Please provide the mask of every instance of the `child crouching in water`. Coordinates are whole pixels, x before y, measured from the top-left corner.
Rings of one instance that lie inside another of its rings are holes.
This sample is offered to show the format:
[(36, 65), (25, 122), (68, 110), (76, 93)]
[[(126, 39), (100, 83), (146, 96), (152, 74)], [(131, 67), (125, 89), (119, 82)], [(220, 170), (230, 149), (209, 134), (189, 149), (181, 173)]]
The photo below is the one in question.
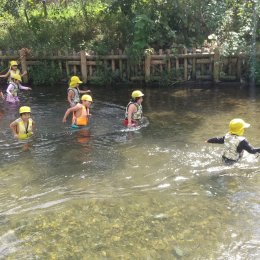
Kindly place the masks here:
[[(35, 129), (35, 122), (32, 120), (31, 115), (31, 108), (27, 106), (21, 106), (19, 110), (20, 118), (17, 119), (10, 124), (10, 127), (15, 138), (21, 141), (29, 139), (33, 134), (33, 130)], [(23, 150), (28, 150), (29, 148), (28, 143), (26, 143), (23, 148)]]
[(222, 160), (226, 163), (231, 164), (238, 161), (238, 160), (242, 158), (244, 150), (252, 154), (258, 153), (260, 152), (260, 148), (255, 148), (249, 144), (249, 143), (243, 135), (244, 133), (244, 129), (250, 127), (250, 124), (246, 123), (244, 120), (237, 118), (232, 120), (231, 119), (229, 126), (229, 131), (225, 136), (221, 137), (215, 137), (207, 140), (206, 142), (211, 143), (215, 143), (224, 144), (225, 146), (222, 156)]
[(70, 113), (73, 113), (72, 122), (72, 128), (78, 128), (81, 126), (87, 126), (88, 124), (90, 113), (89, 114), (89, 109), (93, 101), (91, 96), (86, 94), (81, 97), (81, 99), (82, 103), (78, 103), (74, 106), (68, 109), (67, 110), (63, 118), (63, 122), (65, 123), (67, 118)]

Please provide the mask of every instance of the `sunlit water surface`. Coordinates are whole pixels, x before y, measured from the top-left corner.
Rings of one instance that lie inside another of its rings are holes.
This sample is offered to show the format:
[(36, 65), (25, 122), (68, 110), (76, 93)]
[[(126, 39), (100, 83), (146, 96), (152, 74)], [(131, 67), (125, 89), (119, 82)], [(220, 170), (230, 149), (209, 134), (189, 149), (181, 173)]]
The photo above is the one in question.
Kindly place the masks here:
[(260, 147), (260, 97), (258, 91), (255, 97), (250, 97), (246, 89), (220, 87), (220, 89), (210, 88), (143, 89), (145, 96), (143, 104), (144, 112), (147, 118), (144, 127), (131, 132), (125, 131), (121, 123), (131, 90), (126, 88), (109, 89), (105, 88), (93, 88), (94, 103), (91, 110), (92, 116), (90, 129), (71, 130), (68, 124), (60, 122), (67, 107), (65, 88), (58, 91), (44, 89), (22, 94), (21, 103), (31, 106), (37, 127), (34, 138), (30, 143), (30, 151), (22, 151), (23, 145), (13, 139), (9, 126), (10, 122), (18, 117), (18, 108), (0, 102), (0, 170), (1, 174), (0, 201), (0, 258), (17, 259), (260, 259), (259, 204), (259, 158), (255, 155), (246, 154), (241, 162), (231, 166), (225, 166), (221, 161), (221, 152), (224, 146), (204, 143), (207, 138), (226, 134), (229, 120), (235, 117), (240, 117), (252, 124), (245, 134), (250, 143)]

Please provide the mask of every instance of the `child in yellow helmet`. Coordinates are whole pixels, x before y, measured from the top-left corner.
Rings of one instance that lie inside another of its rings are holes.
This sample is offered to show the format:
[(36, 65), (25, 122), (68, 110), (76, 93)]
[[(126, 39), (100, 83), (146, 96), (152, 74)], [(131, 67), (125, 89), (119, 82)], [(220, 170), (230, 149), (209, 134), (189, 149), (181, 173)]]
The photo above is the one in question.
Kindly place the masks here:
[(144, 94), (139, 90), (134, 90), (131, 95), (131, 99), (126, 108), (125, 117), (125, 121), (124, 119), (123, 124), (129, 128), (138, 126), (140, 123), (143, 116), (142, 107), (141, 102), (142, 104)]
[(21, 106), (19, 110), (20, 118), (17, 119), (10, 124), (10, 127), (15, 138), (16, 138), (19, 140), (23, 140), (27, 139), (33, 135), (33, 130), (35, 127), (35, 123), (31, 118), (31, 108), (27, 106)]
[(8, 77), (8, 82), (10, 83), (12, 80), (12, 76), (13, 74), (17, 74), (21, 76), (22, 77), (27, 74), (27, 71), (26, 71), (22, 73), (20, 71), (18, 68), (18, 63), (15, 61), (10, 61), (10, 68), (6, 74), (2, 75), (0, 75), (1, 78), (5, 78)]
[(8, 86), (6, 91), (7, 93), (6, 101), (12, 103), (20, 102), (19, 101), (19, 99), (17, 95), (19, 90), (19, 89), (28, 90), (32, 90), (30, 89), (32, 88), (23, 86), (20, 84), (21, 80), (21, 76), (17, 74), (12, 74), (11, 77), (12, 80), (10, 82)]
[(211, 143), (215, 143), (224, 144), (225, 146), (222, 156), (223, 161), (226, 163), (232, 163), (236, 162), (240, 159), (242, 158), (244, 150), (251, 154), (260, 153), (260, 148), (255, 148), (249, 144), (249, 143), (243, 135), (244, 133), (245, 128), (251, 127), (250, 126), (250, 124), (246, 123), (243, 119), (238, 118), (232, 119), (229, 124), (229, 131), (225, 136), (221, 137), (215, 137), (207, 140), (206, 142)]
[(70, 80), (69, 87), (67, 90), (67, 99), (71, 107), (75, 106), (76, 104), (80, 102), (80, 94), (82, 94), (86, 93), (90, 94), (92, 92), (89, 90), (80, 90), (79, 88), (79, 84), (83, 83), (79, 78), (78, 76), (72, 76)]
[(85, 126), (88, 124), (89, 116), (90, 116), (89, 109), (93, 101), (91, 96), (86, 94), (81, 97), (81, 99), (82, 103), (78, 103), (74, 106), (68, 109), (67, 110), (63, 118), (63, 122), (65, 123), (67, 118), (70, 113), (73, 113), (72, 122), (72, 128), (77, 128), (81, 126)]

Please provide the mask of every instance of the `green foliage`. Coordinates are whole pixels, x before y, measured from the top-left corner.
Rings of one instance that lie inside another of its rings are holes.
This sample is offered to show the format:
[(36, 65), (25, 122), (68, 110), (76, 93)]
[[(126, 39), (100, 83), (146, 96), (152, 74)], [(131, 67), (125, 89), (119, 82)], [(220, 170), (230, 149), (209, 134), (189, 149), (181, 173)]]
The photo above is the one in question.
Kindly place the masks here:
[(112, 86), (119, 82), (122, 83), (123, 81), (119, 74), (119, 71), (111, 72), (113, 71), (109, 68), (103, 65), (99, 65), (101, 66), (97, 66), (97, 70), (95, 74), (96, 78), (95, 76), (89, 83), (94, 85), (101, 86)]
[(183, 69), (172, 69), (169, 71), (164, 71), (160, 73), (160, 77), (159, 86), (164, 87), (173, 87), (177, 84), (181, 82), (179, 79), (182, 75), (183, 73)]
[[(259, 1), (229, 0), (181, 0), (177, 1), (159, 0), (94, 0), (46, 1), (46, 5), (40, 0), (35, 1), (29, 0), (22, 1), (18, 0), (2, 0), (0, 4), (0, 24), (1, 28), (0, 41), (0, 49), (18, 49), (25, 47), (37, 50), (63, 50), (68, 49), (77, 51), (81, 49), (91, 50), (101, 55), (107, 54), (113, 49), (127, 50), (133, 62), (138, 63), (143, 54), (145, 49), (153, 48), (154, 50), (172, 48), (179, 44), (191, 47), (200, 46), (209, 35), (216, 34), (216, 43), (220, 48), (221, 54), (225, 56), (239, 52), (248, 52), (251, 43), (254, 25), (256, 27), (256, 34), (259, 41), (259, 22), (260, 6)], [(257, 19), (252, 16), (255, 9)]]
[(41, 64), (32, 66), (29, 68), (29, 72), (30, 78), (32, 81), (33, 85), (46, 86), (53, 86), (58, 83), (61, 82), (62, 76), (58, 66), (51, 62), (44, 62)]

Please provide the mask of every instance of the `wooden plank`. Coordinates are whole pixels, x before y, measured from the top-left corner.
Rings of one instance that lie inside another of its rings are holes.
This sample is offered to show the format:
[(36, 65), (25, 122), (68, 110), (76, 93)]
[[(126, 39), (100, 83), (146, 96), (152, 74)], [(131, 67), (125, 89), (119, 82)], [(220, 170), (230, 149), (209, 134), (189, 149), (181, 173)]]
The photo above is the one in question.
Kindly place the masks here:
[(154, 65), (165, 65), (166, 63), (166, 61), (164, 60), (151, 60), (151, 64)]
[[(121, 57), (119, 60), (119, 68), (120, 76), (122, 79), (123, 75), (123, 63)], [(119, 49), (119, 55), (122, 55), (122, 51), (123, 50)]]
[[(184, 79), (185, 81), (188, 80), (188, 63), (187, 58), (184, 58)], [(187, 48), (184, 48), (184, 54), (187, 54)]]
[(130, 80), (143, 80), (146, 78), (143, 76), (134, 76), (130, 77)]
[[(164, 63), (162, 64), (163, 63), (158, 64), (160, 65), (160, 72), (164, 71), (163, 70), (163, 66), (162, 65), (167, 63), (165, 62), (166, 58), (165, 57)], [(161, 49), (159, 49), (159, 55), (163, 55), (163, 50)]]
[(86, 53), (85, 51), (81, 51), (81, 63), (80, 61), (81, 65), (80, 63), (81, 69), (81, 73), (83, 81), (85, 84), (87, 81), (87, 64), (86, 57)]
[[(115, 72), (115, 59), (111, 59), (111, 64), (112, 72)], [(111, 54), (112, 55), (114, 55), (114, 51), (112, 49)]]
[[(82, 63), (79, 61), (67, 61), (67, 64), (70, 65), (74, 66), (79, 65)], [(75, 70), (74, 73), (75, 74), (76, 74)]]
[(196, 59), (196, 64), (207, 64), (211, 63), (211, 60), (209, 59)]
[(92, 66), (101, 65), (103, 64), (96, 61), (93, 61), (87, 60), (87, 65)]
[(148, 52), (145, 56), (145, 69), (144, 67), (145, 73), (145, 80), (146, 82), (150, 81), (151, 71), (151, 56)]
[[(26, 59), (26, 53), (25, 49), (21, 49), (19, 52), (20, 57), (20, 61), (22, 70), (22, 73), (27, 72), (28, 72), (27, 64)], [(28, 82), (28, 76), (26, 73), (23, 77), (23, 82), (26, 83)]]
[[(70, 73), (68, 61), (65, 62), (66, 73), (67, 77), (71, 76)], [(64, 52), (66, 56), (68, 54), (68, 50), (66, 50)]]
[[(78, 65), (74, 63), (73, 66), (73, 71), (74, 75), (77, 75), (77, 66), (75, 65)], [(73, 52), (73, 56), (76, 57), (77, 57), (77, 54), (74, 50)], [(80, 64), (79, 63), (79, 65), (80, 65)]]
[(212, 76), (210, 75), (197, 75), (196, 79), (203, 80), (211, 80), (212, 78)]
[(38, 61), (27, 61), (27, 65), (42, 65), (43, 63), (44, 62)]
[(166, 59), (167, 63), (167, 70), (169, 74), (171, 70), (171, 64), (170, 55), (170, 51), (168, 48), (166, 52), (167, 54), (166, 53), (167, 57)]
[[(61, 72), (62, 72), (62, 63), (60, 58), (58, 64), (58, 65)], [(58, 56), (61, 57), (62, 55), (60, 50), (58, 50)]]

